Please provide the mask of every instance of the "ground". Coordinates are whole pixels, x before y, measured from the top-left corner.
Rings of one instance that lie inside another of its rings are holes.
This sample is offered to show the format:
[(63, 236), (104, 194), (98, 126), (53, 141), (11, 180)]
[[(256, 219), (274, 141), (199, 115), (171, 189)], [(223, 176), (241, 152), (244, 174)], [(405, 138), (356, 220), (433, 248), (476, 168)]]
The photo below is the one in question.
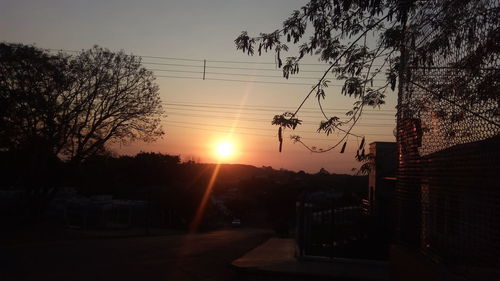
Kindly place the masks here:
[[(262, 280), (262, 276), (255, 276), (239, 272), (230, 266), (231, 261), (241, 256), (266, 240), (271, 236), (271, 232), (263, 230), (251, 229), (227, 229), (205, 233), (188, 235), (183, 234), (149, 237), (92, 239), (81, 239), (35, 242), (20, 242), (6, 243), (5, 241), (0, 244), (0, 280), (28, 280), (32, 281), (45, 280), (90, 280), (94, 281), (103, 280), (210, 280)], [(271, 280), (282, 280), (277, 276), (264, 278)]]

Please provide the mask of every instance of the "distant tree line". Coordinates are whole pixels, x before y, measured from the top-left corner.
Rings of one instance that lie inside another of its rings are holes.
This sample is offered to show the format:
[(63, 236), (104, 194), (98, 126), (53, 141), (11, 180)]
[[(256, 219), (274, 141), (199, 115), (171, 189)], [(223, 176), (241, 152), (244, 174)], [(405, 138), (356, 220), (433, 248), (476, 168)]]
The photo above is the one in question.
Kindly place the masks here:
[[(58, 186), (75, 188), (82, 196), (111, 195), (117, 199), (146, 200), (157, 213), (170, 214), (173, 218), (170, 226), (184, 228), (188, 226), (198, 208), (211, 176), (215, 168), (215, 164), (203, 164), (190, 161), (181, 163), (179, 156), (142, 152), (134, 156), (95, 155), (88, 158), (76, 167), (70, 163), (60, 162), (60, 169), (65, 171), (54, 178)], [(235, 218), (241, 219), (245, 225), (273, 227), (279, 233), (286, 236), (295, 219), (295, 204), (302, 193), (326, 190), (335, 190), (344, 194), (343, 202), (347, 204), (356, 204), (366, 196), (367, 182), (366, 177), (330, 174), (323, 171), (313, 174), (283, 170), (276, 170), (270, 167), (257, 168), (253, 166), (237, 164), (222, 164), (212, 192), (214, 197), (223, 202), (229, 213), (225, 213), (210, 201), (206, 209), (202, 227), (212, 227), (229, 222)], [(3, 151), (0, 155), (0, 167), (6, 173), (0, 187), (10, 189), (19, 187), (17, 183), (24, 172), (11, 164), (15, 159), (8, 157), (12, 154)]]

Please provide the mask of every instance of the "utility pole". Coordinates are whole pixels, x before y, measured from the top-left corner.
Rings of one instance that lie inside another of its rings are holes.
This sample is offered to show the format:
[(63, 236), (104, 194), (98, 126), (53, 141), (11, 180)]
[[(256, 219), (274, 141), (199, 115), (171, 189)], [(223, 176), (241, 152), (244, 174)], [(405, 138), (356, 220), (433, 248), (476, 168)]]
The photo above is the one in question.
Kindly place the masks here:
[(205, 80), (206, 65), (206, 59), (204, 59), (203, 74), (203, 80)]

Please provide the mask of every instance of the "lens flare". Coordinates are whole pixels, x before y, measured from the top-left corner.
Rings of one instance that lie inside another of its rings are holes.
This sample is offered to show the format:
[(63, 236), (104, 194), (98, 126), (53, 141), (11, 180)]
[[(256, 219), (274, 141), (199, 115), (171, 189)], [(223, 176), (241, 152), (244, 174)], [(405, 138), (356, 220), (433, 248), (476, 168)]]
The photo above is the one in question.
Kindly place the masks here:
[(216, 180), (220, 169), (220, 164), (216, 164), (213, 171), (210, 179), (200, 203), (197, 210), (189, 228), (190, 233), (193, 233), (197, 231), (201, 221), (203, 219), (204, 213), (208, 200), (209, 199)]

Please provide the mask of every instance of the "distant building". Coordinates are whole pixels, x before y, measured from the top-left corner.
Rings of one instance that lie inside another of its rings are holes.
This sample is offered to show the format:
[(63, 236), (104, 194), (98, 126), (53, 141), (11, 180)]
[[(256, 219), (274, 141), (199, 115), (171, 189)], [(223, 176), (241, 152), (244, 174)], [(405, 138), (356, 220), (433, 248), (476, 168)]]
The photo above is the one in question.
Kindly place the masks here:
[(391, 200), (393, 195), (395, 184), (395, 177), (397, 169), (397, 165), (396, 142), (375, 142), (370, 143), (371, 165), (371, 169), (369, 175), (368, 193), (369, 209), (369, 215), (385, 217), (390, 215)]
[(76, 193), (76, 191), (70, 188), (65, 188), (51, 202), (50, 210), (51, 215), (58, 217), (62, 216), (64, 222), (68, 227), (85, 229), (90, 228), (127, 228), (139, 225), (143, 225), (147, 222), (149, 204), (147, 201), (139, 200), (130, 200), (114, 199), (112, 195), (100, 195), (88, 197), (82, 196)]

